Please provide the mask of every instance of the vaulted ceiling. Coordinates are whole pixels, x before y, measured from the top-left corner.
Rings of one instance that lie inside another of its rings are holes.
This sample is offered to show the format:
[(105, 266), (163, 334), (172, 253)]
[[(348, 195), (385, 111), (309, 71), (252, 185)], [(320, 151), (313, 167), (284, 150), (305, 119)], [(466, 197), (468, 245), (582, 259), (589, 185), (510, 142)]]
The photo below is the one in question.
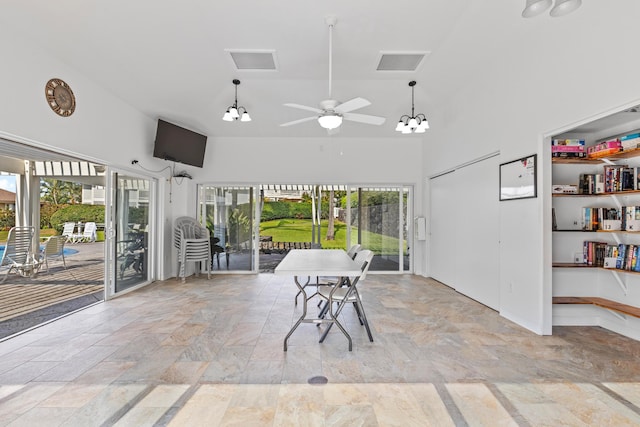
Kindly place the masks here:
[[(411, 91), (407, 82), (417, 80), (415, 96), (416, 110), (430, 116), (449, 95), (472, 80), (477, 71), (528, 32), (543, 31), (550, 21), (548, 16), (534, 22), (519, 17), (525, 0), (497, 0), (489, 2), (474, 2), (470, 0), (322, 0), (247, 0), (240, 2), (206, 0), (135, 0), (85, 1), (5, 0), (0, 7), (0, 24), (10, 26), (18, 37), (25, 37), (152, 118), (161, 118), (213, 137), (324, 137), (328, 133), (313, 121), (286, 128), (278, 124), (310, 116), (310, 112), (284, 107), (284, 102), (315, 106), (329, 97), (329, 29), (324, 19), (330, 14), (338, 18), (333, 33), (333, 98), (343, 102), (355, 97), (364, 97), (372, 104), (354, 112), (387, 117), (386, 123), (381, 126), (344, 122), (338, 135), (344, 137), (393, 137), (398, 117), (411, 111)], [(276, 71), (237, 70), (228, 50), (270, 51), (275, 59)], [(382, 52), (430, 52), (415, 71), (376, 71)], [(233, 79), (239, 79), (238, 102), (249, 110), (253, 119), (251, 123), (223, 122), (221, 117), (234, 98)], [(75, 89), (78, 108), (82, 108), (84, 94)]]

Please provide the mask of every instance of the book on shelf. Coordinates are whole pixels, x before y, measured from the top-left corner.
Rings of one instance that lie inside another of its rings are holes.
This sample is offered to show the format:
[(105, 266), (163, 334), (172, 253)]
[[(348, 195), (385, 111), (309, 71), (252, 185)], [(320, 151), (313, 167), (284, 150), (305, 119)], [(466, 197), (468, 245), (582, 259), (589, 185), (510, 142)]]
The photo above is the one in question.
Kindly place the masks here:
[(599, 158), (608, 156), (622, 151), (622, 145), (619, 139), (617, 138), (596, 144), (587, 148), (587, 158)]
[(640, 133), (632, 133), (634, 134), (630, 134), (620, 137), (620, 140), (623, 150), (632, 150), (640, 147)]

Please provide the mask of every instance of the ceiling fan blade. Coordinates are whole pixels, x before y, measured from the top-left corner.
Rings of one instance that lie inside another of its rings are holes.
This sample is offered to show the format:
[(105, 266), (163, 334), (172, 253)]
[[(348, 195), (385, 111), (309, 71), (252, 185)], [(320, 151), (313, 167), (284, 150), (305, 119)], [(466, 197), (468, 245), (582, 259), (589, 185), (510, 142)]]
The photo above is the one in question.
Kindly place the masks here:
[(335, 109), (335, 111), (342, 114), (371, 105), (369, 101), (361, 97), (357, 97), (345, 102), (338, 105)]
[(318, 113), (322, 113), (322, 110), (317, 108), (303, 105), (290, 103), (285, 103), (284, 106), (310, 111)]
[(285, 127), (302, 123), (309, 121), (316, 120), (317, 118), (317, 116), (310, 116), (312, 117), (308, 117), (301, 119), (281, 124), (280, 125), (281, 127)]
[(385, 122), (386, 118), (382, 117), (362, 114), (352, 113), (346, 113), (342, 116), (346, 120), (375, 125), (381, 125)]

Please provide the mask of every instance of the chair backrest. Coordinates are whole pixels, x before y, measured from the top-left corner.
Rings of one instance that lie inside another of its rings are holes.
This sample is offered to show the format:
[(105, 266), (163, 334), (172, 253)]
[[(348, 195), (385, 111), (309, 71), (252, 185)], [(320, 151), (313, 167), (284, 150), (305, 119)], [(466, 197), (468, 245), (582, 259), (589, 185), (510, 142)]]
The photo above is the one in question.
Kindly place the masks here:
[(176, 248), (180, 248), (183, 239), (209, 239), (209, 230), (197, 222), (195, 218), (183, 216), (176, 219), (174, 223), (174, 245)]
[(83, 233), (83, 237), (84, 239), (95, 240), (96, 236), (97, 226), (95, 222), (86, 222), (84, 226)]
[(75, 228), (76, 224), (75, 222), (65, 222), (64, 225), (63, 230), (61, 235), (64, 236), (72, 236)]
[(45, 243), (44, 247), (42, 250), (42, 254), (48, 257), (55, 256), (59, 256), (63, 254), (65, 242), (66, 242), (66, 238), (63, 236), (50, 236)]
[(356, 255), (355, 260), (361, 267), (362, 271), (357, 281), (361, 281), (365, 279), (372, 260), (374, 255), (373, 251), (369, 250), (360, 250)]
[(355, 259), (356, 254), (361, 250), (362, 246), (359, 244), (355, 244), (351, 246), (347, 252), (348, 255), (353, 259)]
[(2, 260), (0, 265), (9, 264), (25, 264), (29, 262), (32, 251), (33, 238), (35, 231), (34, 227), (14, 227), (10, 229), (8, 235)]

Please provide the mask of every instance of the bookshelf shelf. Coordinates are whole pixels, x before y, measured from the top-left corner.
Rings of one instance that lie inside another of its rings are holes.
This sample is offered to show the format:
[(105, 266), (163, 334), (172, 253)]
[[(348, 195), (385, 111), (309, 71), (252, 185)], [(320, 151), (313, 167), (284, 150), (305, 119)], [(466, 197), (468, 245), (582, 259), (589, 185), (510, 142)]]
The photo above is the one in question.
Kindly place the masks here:
[(640, 190), (624, 190), (626, 191), (611, 192), (599, 193), (595, 194), (569, 193), (553, 193), (551, 197), (598, 197), (621, 196), (627, 196), (635, 194), (640, 194)]
[(597, 297), (569, 297), (557, 296), (552, 298), (553, 304), (591, 304), (603, 308), (634, 317), (640, 318), (640, 308), (611, 300)]
[(553, 268), (564, 268), (595, 269), (609, 271), (609, 272), (622, 273), (640, 275), (640, 271), (625, 270), (616, 268), (608, 268), (600, 267), (592, 265), (577, 263), (553, 263)]
[(607, 160), (612, 160), (633, 158), (639, 156), (640, 156), (640, 147), (635, 149), (627, 150), (600, 158), (570, 158), (552, 157), (552, 163), (559, 164), (593, 164), (606, 163)]

